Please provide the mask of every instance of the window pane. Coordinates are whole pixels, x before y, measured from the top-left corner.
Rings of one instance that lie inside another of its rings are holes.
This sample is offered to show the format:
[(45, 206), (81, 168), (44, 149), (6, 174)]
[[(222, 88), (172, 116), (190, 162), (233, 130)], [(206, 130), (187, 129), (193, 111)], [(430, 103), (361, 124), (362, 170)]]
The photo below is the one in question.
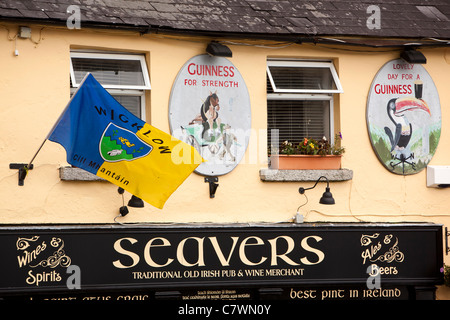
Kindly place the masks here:
[(141, 97), (139, 96), (119, 95), (113, 95), (114, 98), (123, 106), (129, 111), (142, 120), (141, 115)]
[(297, 89), (308, 90), (306, 89), (315, 90), (336, 90), (336, 86), (329, 68), (309, 67), (286, 67), (270, 66), (269, 69), (275, 84), (276, 89)]
[(98, 81), (103, 85), (142, 86), (145, 84), (142, 72), (140, 60), (103, 59), (95, 59), (79, 58), (73, 57), (72, 60), (76, 83), (80, 83), (88, 71), (91, 72), (96, 79)]
[(287, 140), (298, 145), (305, 137), (320, 139), (324, 136), (330, 140), (329, 115), (329, 101), (324, 101), (286, 100), (268, 100), (268, 128), (269, 132), (268, 143), (269, 148), (271, 144), (270, 129), (279, 129), (279, 142)]

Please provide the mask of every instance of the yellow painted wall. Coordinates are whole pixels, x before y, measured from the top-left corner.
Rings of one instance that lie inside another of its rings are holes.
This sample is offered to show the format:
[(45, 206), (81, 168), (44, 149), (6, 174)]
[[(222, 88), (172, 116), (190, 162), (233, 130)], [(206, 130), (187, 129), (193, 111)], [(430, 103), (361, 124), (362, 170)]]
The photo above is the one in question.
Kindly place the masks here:
[[(353, 180), (333, 183), (331, 187), (337, 205), (325, 206), (318, 204), (324, 184), (308, 192), (309, 203), (300, 208), (306, 222), (323, 221), (348, 222), (368, 221), (373, 222), (424, 221), (450, 225), (449, 189), (426, 188), (426, 169), (412, 176), (401, 176), (390, 173), (383, 167), (372, 150), (366, 126), (366, 100), (371, 83), (378, 70), (388, 61), (399, 57), (399, 51), (375, 51), (363, 53), (304, 44), (277, 49), (229, 44), (234, 56), (230, 60), (239, 70), (247, 84), (251, 102), (253, 135), (250, 141), (245, 159), (229, 174), (220, 177), (215, 199), (210, 199), (208, 185), (202, 176), (193, 173), (169, 199), (162, 211), (147, 204), (144, 208), (129, 208), (130, 212), (121, 222), (209, 222), (218, 223), (290, 221), (305, 199), (297, 192), (299, 186), (312, 187), (312, 183), (282, 182), (261, 182), (258, 171), (266, 166), (266, 138), (264, 133), (267, 125), (266, 98), (266, 61), (268, 57), (327, 58), (335, 61), (344, 91), (336, 101), (336, 113), (346, 149), (343, 159), (343, 167), (353, 170)], [(66, 165), (64, 149), (56, 143), (46, 142), (34, 162), (35, 168), (29, 174), (21, 188), (17, 183), (17, 170), (9, 170), (9, 163), (29, 161), (49, 131), (69, 99), (69, 56), (71, 48), (78, 48), (140, 52), (147, 54), (152, 88), (147, 104), (147, 122), (169, 133), (168, 106), (171, 88), (179, 70), (189, 58), (205, 52), (206, 45), (211, 39), (179, 39), (167, 36), (103, 30), (70, 30), (63, 28), (32, 26), (32, 39), (12, 39), (17, 32), (17, 25), (1, 24), (0, 29), (0, 191), (1, 205), (0, 224), (63, 223), (113, 223), (123, 199), (117, 192), (117, 187), (106, 182), (64, 182), (59, 179), (58, 167)], [(433, 79), (440, 95), (442, 118), (442, 133), (437, 151), (430, 165), (450, 165), (450, 136), (446, 133), (450, 123), (450, 91), (447, 87), (450, 70), (450, 49), (423, 49), (428, 61), (425, 67)], [(443, 287), (438, 290), (440, 299), (450, 298), (449, 290)], [(125, 202), (131, 196), (125, 193)], [(13, 55), (16, 48), (20, 55)], [(450, 258), (444, 256), (449, 265)]]

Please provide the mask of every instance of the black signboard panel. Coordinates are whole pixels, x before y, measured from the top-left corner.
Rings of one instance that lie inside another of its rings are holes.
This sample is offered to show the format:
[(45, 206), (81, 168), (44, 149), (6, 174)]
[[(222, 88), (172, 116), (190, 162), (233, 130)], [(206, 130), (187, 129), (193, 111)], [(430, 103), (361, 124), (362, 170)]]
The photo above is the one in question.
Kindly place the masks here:
[(50, 294), (80, 290), (86, 291), (113, 290), (189, 290), (197, 292), (196, 288), (221, 288), (290, 287), (284, 295), (294, 294), (306, 286), (352, 285), (360, 287), (377, 286), (433, 285), (442, 283), (442, 226), (428, 223), (382, 224), (316, 224), (237, 225), (130, 226), (112, 225), (6, 226), (0, 228), (0, 254), (2, 258), (0, 266), (0, 295), (42, 293)]

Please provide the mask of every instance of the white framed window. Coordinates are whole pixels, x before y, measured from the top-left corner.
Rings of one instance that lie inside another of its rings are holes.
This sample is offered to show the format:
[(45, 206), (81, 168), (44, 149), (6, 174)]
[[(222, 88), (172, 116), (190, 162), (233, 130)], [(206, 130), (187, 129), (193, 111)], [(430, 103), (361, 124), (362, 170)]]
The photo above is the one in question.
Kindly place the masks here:
[(72, 51), (70, 54), (70, 67), (71, 95), (80, 84), (86, 73), (90, 72), (115, 99), (131, 112), (138, 117), (145, 120), (145, 90), (150, 90), (151, 88), (149, 75), (144, 55), (138, 54), (107, 53), (105, 52), (92, 52)]
[[(332, 144), (334, 141), (334, 119), (333, 94), (344, 92), (332, 61), (271, 60), (267, 60), (267, 88), (268, 130), (277, 129), (279, 142), (287, 140), (295, 144), (299, 143), (306, 137), (320, 140), (324, 135)], [(268, 142), (269, 149), (273, 144), (269, 133)]]

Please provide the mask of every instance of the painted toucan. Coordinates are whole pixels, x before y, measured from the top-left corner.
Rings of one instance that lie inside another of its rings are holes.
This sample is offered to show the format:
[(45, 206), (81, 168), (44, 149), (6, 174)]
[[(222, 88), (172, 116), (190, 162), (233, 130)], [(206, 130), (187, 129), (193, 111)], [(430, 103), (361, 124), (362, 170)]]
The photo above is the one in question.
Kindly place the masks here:
[(395, 98), (390, 100), (387, 105), (387, 112), (390, 119), (395, 125), (395, 135), (393, 135), (389, 127), (383, 127), (390, 140), (391, 144), (391, 153), (395, 150), (403, 151), (409, 142), (412, 134), (412, 126), (405, 115), (406, 111), (418, 110), (422, 110), (426, 112), (431, 115), (430, 110), (426, 102), (421, 99), (414, 98), (410, 97), (411, 98)]

